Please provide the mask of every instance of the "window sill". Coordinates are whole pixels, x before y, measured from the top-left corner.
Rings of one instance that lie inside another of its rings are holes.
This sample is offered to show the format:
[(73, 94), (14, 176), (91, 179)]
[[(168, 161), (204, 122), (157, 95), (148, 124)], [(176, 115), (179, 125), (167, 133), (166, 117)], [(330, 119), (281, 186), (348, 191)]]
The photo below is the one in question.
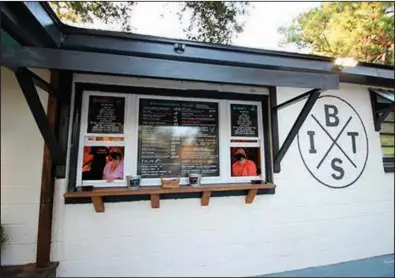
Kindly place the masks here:
[(208, 206), (210, 198), (213, 192), (240, 191), (246, 191), (246, 197), (245, 202), (248, 204), (252, 204), (259, 190), (271, 190), (276, 188), (276, 185), (268, 183), (269, 184), (228, 184), (204, 185), (197, 187), (183, 186), (173, 189), (163, 189), (159, 187), (142, 187), (136, 190), (125, 188), (114, 188), (110, 189), (108, 188), (104, 189), (100, 188), (91, 191), (79, 192), (68, 192), (64, 194), (65, 200), (79, 198), (90, 198), (96, 212), (104, 212), (105, 210), (103, 198), (113, 196), (132, 196), (143, 195), (150, 196), (151, 206), (153, 208), (160, 208), (160, 196), (178, 193), (181, 194), (197, 193), (201, 194), (201, 206)]

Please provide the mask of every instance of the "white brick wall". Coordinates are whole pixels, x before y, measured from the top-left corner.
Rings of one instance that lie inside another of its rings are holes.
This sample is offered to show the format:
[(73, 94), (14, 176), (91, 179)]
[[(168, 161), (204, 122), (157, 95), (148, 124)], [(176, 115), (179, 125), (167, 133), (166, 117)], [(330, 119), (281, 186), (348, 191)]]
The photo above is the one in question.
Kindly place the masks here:
[[(14, 74), (2, 66), (1, 71), (1, 222), (4, 226), (9, 238), (1, 251), (1, 265), (11, 265), (35, 262), (36, 256), (37, 231), (43, 152), (44, 142), (24, 97), (20, 89)], [(47, 106), (48, 93), (39, 90), (39, 95), (45, 110)], [(41, 70), (34, 73), (49, 81), (49, 71)]]
[[(281, 173), (275, 175), (276, 194), (257, 196), (253, 205), (245, 205), (244, 196), (234, 197), (212, 198), (208, 207), (201, 207), (199, 199), (162, 200), (160, 209), (151, 209), (148, 201), (117, 203), (106, 203), (106, 213), (94, 213), (92, 204), (64, 205), (63, 194), (66, 189), (66, 180), (58, 180), (56, 186), (52, 252), (52, 260), (59, 261), (58, 276), (243, 276), (256, 275), (328, 264), (385, 254), (393, 253), (393, 217), (394, 175), (383, 172), (378, 134), (374, 132), (368, 93), (364, 86), (342, 84), (341, 90), (334, 93), (353, 103), (363, 119), (368, 133), (370, 150), (368, 163), (362, 176), (354, 185), (344, 189), (332, 189), (318, 183), (307, 171), (300, 158), (295, 140), (283, 161)], [(300, 103), (284, 109), (279, 116), (280, 140), (284, 139), (301, 108)], [(290, 88), (279, 88), (279, 103), (304, 91)], [(134, 80), (108, 78), (106, 82), (137, 84)], [(89, 80), (105, 80), (89, 76)]]

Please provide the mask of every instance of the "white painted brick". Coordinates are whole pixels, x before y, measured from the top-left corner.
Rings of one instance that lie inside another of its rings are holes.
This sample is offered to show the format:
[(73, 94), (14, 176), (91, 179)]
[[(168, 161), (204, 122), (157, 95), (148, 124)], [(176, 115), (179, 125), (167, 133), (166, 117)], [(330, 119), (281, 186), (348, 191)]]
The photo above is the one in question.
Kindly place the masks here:
[(15, 265), (31, 263), (35, 262), (36, 257), (36, 253), (37, 247), (36, 243), (31, 243), (29, 244), (6, 244), (2, 246), (1, 257), (1, 261), (2, 265)]
[[(149, 201), (115, 203), (105, 203), (106, 213), (95, 213), (91, 204), (77, 205), (63, 205), (62, 195), (66, 189), (66, 180), (58, 180), (56, 187), (52, 251), (52, 259), (61, 262), (57, 272), (59, 277), (82, 276), (139, 276), (143, 277), (222, 276), (238, 277), (264, 274), (329, 264), (392, 253), (394, 240), (394, 174), (384, 174), (378, 133), (374, 132), (369, 97), (365, 86), (341, 84), (341, 90), (326, 93), (343, 96), (347, 101), (355, 103), (355, 107), (365, 122), (370, 150), (366, 169), (360, 179), (351, 187), (335, 190), (318, 183), (310, 174), (302, 163), (295, 140), (283, 160), (281, 173), (275, 174), (276, 194), (257, 196), (253, 205), (245, 205), (243, 196), (236, 197), (212, 198), (208, 207), (200, 207), (200, 199), (161, 200), (161, 208), (156, 210), (151, 209)], [(113, 82), (126, 85), (151, 85), (176, 87), (181, 85), (196, 86), (170, 81), (163, 83), (157, 81), (129, 78), (102, 78), (78, 75), (76, 80), (85, 81)], [(280, 141), (284, 139), (304, 103), (298, 103), (282, 110), (279, 114)], [(310, 89), (278, 88), (278, 99), (280, 103)], [(201, 84), (201, 88), (209, 88)]]
[(40, 200), (40, 192), (37, 187), (26, 185), (22, 186), (14, 185), (10, 186), (6, 186), (2, 185), (1, 190), (1, 205), (27, 205), (31, 204), (35, 205), (39, 204)]
[(34, 226), (37, 225), (38, 213), (39, 209), (39, 205), (2, 205), (1, 210), (1, 220), (3, 224), (14, 224), (21, 225), (25, 224)]
[(20, 186), (24, 185), (28, 187), (31, 182), (31, 178), (24, 175), (21, 175), (21, 167), (17, 165), (1, 165), (1, 171), (4, 175), (1, 175), (1, 185), (4, 186)]
[[(2, 66), (1, 71), (1, 222), (4, 226), (10, 240), (2, 247), (1, 257), (2, 265), (24, 264), (35, 261), (36, 257), (37, 228), (38, 218), (42, 165), (44, 142), (35, 121), (13, 73)], [(46, 112), (47, 106), (48, 93), (38, 89), (39, 97)], [(32, 70), (48, 82), (50, 74), (48, 70)]]
[(4, 228), (7, 234), (7, 244), (35, 244), (37, 240), (37, 233), (36, 225), (19, 225), (7, 224), (9, 225), (4, 225)]

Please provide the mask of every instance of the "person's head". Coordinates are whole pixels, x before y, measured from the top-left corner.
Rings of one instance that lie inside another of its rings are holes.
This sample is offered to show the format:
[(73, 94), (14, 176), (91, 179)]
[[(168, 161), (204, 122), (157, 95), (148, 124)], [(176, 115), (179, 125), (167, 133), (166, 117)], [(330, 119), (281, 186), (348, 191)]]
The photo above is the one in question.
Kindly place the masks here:
[(243, 148), (239, 148), (235, 151), (235, 155), (234, 155), (237, 160), (242, 161), (246, 158), (246, 153), (244, 149)]
[(113, 161), (114, 160), (122, 160), (123, 158), (123, 151), (121, 147), (110, 147), (109, 150), (109, 154)]

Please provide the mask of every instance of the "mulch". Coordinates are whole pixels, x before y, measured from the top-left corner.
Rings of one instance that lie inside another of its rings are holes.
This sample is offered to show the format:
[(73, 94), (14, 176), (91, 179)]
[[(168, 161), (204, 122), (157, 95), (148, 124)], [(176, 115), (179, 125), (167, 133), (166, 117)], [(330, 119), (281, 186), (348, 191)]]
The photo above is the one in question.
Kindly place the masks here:
[(33, 263), (22, 265), (5, 266), (1, 266), (0, 271), (1, 269), (1, 278), (25, 277), (32, 277), (36, 278), (43, 277), (56, 277), (56, 269), (60, 263), (56, 262), (51, 262), (47, 267), (41, 268), (36, 268), (36, 265)]

